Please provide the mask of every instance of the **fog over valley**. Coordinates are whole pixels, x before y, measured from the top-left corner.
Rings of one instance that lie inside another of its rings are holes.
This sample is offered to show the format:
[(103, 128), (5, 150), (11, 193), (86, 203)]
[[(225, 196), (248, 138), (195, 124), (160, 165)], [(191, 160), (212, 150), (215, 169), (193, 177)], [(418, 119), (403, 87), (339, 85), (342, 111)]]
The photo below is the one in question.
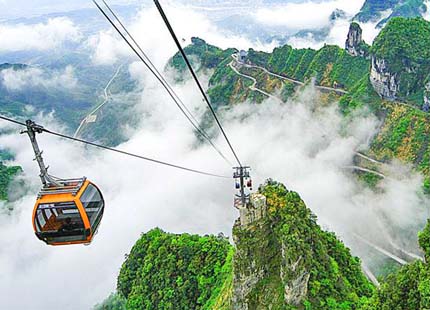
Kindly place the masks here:
[[(211, 177), (160, 165), (42, 133), (37, 138), (50, 173), (60, 178), (87, 177), (101, 189), (105, 200), (105, 212), (96, 236), (90, 245), (48, 246), (35, 237), (31, 217), (40, 184), (39, 171), (30, 142), (19, 126), (0, 121), (0, 159), (6, 166), (20, 166), (22, 170), (9, 185), (9, 201), (0, 201), (0, 289), (4, 297), (0, 299), (0, 309), (91, 309), (116, 290), (120, 266), (140, 235), (156, 227), (168, 232), (206, 235), (223, 233), (232, 243), (232, 227), (238, 216), (233, 200), (236, 193), (232, 168), (210, 145), (200, 138), (158, 81), (96, 10), (90, 1), (4, 1), (0, 5), (6, 12), (1, 14), (0, 36), (0, 114), (24, 121), (29, 118), (50, 130), (71, 135), (82, 125), (81, 138), (108, 145), (124, 151), (182, 166), (228, 177)], [(215, 108), (216, 112), (242, 163), (250, 166), (255, 190), (269, 178), (284, 183), (288, 190), (296, 191), (318, 219), (317, 223), (325, 230), (332, 231), (373, 271), (387, 263), (358, 238), (362, 238), (378, 245), (393, 244), (420, 257), (425, 256), (418, 244), (418, 232), (423, 230), (430, 215), (429, 195), (424, 194), (423, 184), (427, 176), (411, 164), (397, 159), (388, 160), (381, 164), (383, 176), (375, 188), (370, 188), (356, 176), (357, 157), (367, 151), (384, 126), (384, 119), (364, 104), (346, 115), (339, 105), (340, 97), (321, 92), (314, 78), (310, 79), (282, 103), (283, 89), (275, 89), (271, 97), (266, 96), (258, 103), (247, 98), (242, 102), (232, 102), (233, 95)], [(365, 0), (289, 1), (172, 1), (161, 1), (183, 46), (190, 44), (192, 37), (198, 37), (219, 48), (271, 52), (280, 45), (289, 44), (296, 48), (321, 48), (327, 45), (344, 47), (351, 21), (363, 6)], [(155, 7), (150, 1), (122, 1), (108, 1), (123, 19), (128, 29), (199, 122), (203, 125), (217, 147), (234, 163), (234, 158), (192, 78), (169, 65), (177, 49)], [(205, 68), (198, 57), (190, 57), (205, 90), (214, 86), (212, 75), (218, 67)], [(380, 31), (376, 26), (380, 20), (360, 22), (365, 43), (371, 44)], [(260, 81), (253, 86), (244, 79), (241, 86), (247, 90), (262, 87)], [(1, 152), (11, 153), (11, 158), (3, 159)]]

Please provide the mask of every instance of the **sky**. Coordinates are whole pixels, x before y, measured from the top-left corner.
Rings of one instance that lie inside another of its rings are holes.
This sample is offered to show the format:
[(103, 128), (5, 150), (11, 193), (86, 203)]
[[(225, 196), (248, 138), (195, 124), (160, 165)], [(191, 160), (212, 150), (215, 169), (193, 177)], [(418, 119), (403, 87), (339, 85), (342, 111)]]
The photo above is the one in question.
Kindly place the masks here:
[[(74, 10), (91, 7), (94, 4), (89, 0), (75, 0), (71, 1), (65, 0), (59, 0), (55, 1), (51, 0), (0, 0), (0, 19), (5, 19), (23, 17), (30, 17), (45, 14)], [(113, 0), (108, 3), (115, 4), (119, 4), (123, 5), (140, 3), (136, 0)]]
[[(13, 211), (0, 213), (0, 234), (8, 237), (0, 239), (0, 290), (5, 297), (0, 299), (0, 309), (88, 309), (108, 296), (115, 288), (117, 275), (125, 256), (141, 233), (158, 226), (169, 232), (209, 233), (231, 235), (231, 227), (238, 215), (232, 205), (234, 192), (232, 180), (197, 175), (86, 147), (43, 134), (38, 137), (46, 161), (54, 175), (61, 177), (87, 176), (102, 189), (106, 202), (106, 211), (97, 235), (90, 246), (49, 247), (37, 240), (32, 230), (31, 219), (32, 209), (39, 186), (38, 169), (32, 160), (34, 156), (26, 137), (16, 133), (21, 129), (0, 122), (0, 129), (9, 132), (0, 136), (0, 145), (17, 155), (12, 163), (23, 167), (22, 184), (15, 189), (23, 192), (22, 198), (12, 204)], [(270, 99), (260, 105), (244, 104), (220, 112), (220, 118), (231, 141), (243, 162), (252, 166), (253, 183), (259, 184), (269, 177), (283, 182), (289, 189), (297, 191), (318, 217), (321, 226), (337, 232), (348, 243), (351, 232), (360, 232), (374, 238), (381, 235), (381, 218), (391, 224), (395, 231), (413, 231), (426, 215), (428, 203), (420, 194), (422, 176), (411, 171), (409, 167), (394, 162), (390, 167), (396, 174), (381, 183), (382, 192), (377, 194), (359, 185), (346, 167), (351, 165), (355, 151), (365, 149), (381, 123), (365, 110), (357, 112), (353, 121), (344, 120), (335, 106), (321, 107), (319, 94), (312, 85), (284, 105)], [(193, 168), (230, 176), (233, 170), (209, 146), (197, 144), (192, 129), (156, 81), (140, 63), (134, 62), (128, 68), (132, 78), (143, 86), (139, 103), (130, 111), (141, 118), (139, 127), (119, 149), (128, 151)], [(119, 63), (131, 53), (111, 30), (102, 30), (88, 38), (83, 36), (79, 26), (61, 18), (30, 26), (1, 25), (0, 30), (0, 47), (10, 52), (39, 49), (49, 52), (71, 41), (90, 51), (92, 64)], [(201, 36), (211, 43), (223, 47), (253, 47), (269, 51), (277, 44), (252, 41), (239, 35), (220, 32), (201, 12), (167, 5), (166, 11), (180, 37)], [(130, 24), (130, 29), (159, 68), (163, 68), (169, 58), (176, 51), (155, 9), (143, 9)], [(2, 71), (1, 80), (12, 88), (40, 84), (58, 87), (65, 84), (80, 87), (73, 68), (65, 67), (48, 78), (41, 68), (20, 75)], [(194, 84), (190, 81), (174, 87), (198, 119), (202, 117), (206, 109)], [(66, 126), (59, 124), (54, 111), (48, 114), (39, 114), (36, 121), (53, 130), (64, 131)], [(273, 18), (280, 19), (277, 12), (264, 11), (255, 13), (262, 23), (273, 23)], [(393, 239), (416, 250), (416, 240), (405, 240), (401, 234), (393, 233)], [(218, 133), (215, 143), (232, 158), (225, 142)], [(306, 2), (309, 12), (318, 12), (323, 4)], [(29, 36), (29, 40), (16, 40), (8, 34), (17, 32)], [(348, 2), (344, 9), (352, 10), (360, 6), (358, 1)], [(346, 30), (332, 36), (340, 42), (346, 39)], [(46, 45), (30, 38), (35, 35), (46, 39)], [(311, 21), (316, 16), (312, 14), (303, 16)], [(335, 7), (339, 1), (326, 1)], [(202, 80), (207, 86), (208, 77), (203, 75)], [(325, 22), (316, 20), (319, 26)], [(140, 29), (152, 29), (149, 33)]]

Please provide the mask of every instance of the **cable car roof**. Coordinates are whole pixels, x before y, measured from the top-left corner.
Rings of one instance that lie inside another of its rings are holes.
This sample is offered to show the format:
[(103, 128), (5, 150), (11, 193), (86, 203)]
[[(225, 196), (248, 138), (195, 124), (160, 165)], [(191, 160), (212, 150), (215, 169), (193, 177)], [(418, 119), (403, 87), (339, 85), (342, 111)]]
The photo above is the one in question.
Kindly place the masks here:
[(39, 192), (38, 197), (39, 198), (46, 195), (70, 194), (75, 197), (84, 184), (86, 180), (86, 176), (82, 178), (72, 179), (61, 180), (57, 180), (55, 181), (59, 184), (57, 185), (51, 185), (43, 187)]

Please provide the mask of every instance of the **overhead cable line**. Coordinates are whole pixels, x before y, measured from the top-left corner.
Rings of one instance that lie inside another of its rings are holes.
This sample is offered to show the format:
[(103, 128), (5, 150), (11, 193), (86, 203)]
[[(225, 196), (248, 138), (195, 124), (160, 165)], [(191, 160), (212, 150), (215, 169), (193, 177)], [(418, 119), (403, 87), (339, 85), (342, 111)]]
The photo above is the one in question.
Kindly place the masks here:
[[(163, 84), (164, 84), (175, 97), (182, 106), (184, 109), (197, 124), (198, 124), (198, 122), (191, 112), (176, 93), (164, 77), (158, 70), (151, 60), (146, 54), (132, 35), (125, 26), (120, 19), (116, 14), (111, 8), (105, 0), (102, 0), (102, 1), (106, 7), (125, 32), (135, 45), (145, 59), (146, 59), (147, 63), (145, 63), (146, 66), (150, 65), (153, 70), (155, 71), (162, 81), (159, 81)], [(199, 125), (199, 127), (202, 131), (204, 133), (203, 128), (202, 130)]]
[(142, 55), (151, 66), (161, 79), (162, 81), (165, 85), (171, 92), (176, 98), (183, 107), (194, 121), (198, 124), (198, 122), (191, 112), (176, 93), (164, 77), (158, 70), (151, 60), (146, 54), (132, 35), (125, 26), (120, 19), (116, 14), (111, 8), (105, 0), (102, 0), (102, 1), (112, 15), (126, 33), (129, 38), (130, 38)]
[[(81, 143), (106, 150), (118, 153), (140, 159), (171, 167), (199, 174), (204, 175), (215, 177), (224, 178), (230, 179), (230, 177), (225, 176), (211, 173), (198, 170), (181, 166), (158, 160), (117, 149), (88, 141), (63, 134), (53, 131), (47, 129), (41, 126), (35, 124), (35, 129), (41, 132), (43, 132), (66, 139)], [(0, 119), (26, 127), (28, 127), (26, 123), (22, 122), (0, 115)]]
[(188, 68), (198, 87), (213, 116), (216, 121), (218, 126), (220, 129), (230, 148), (240, 167), (243, 167), (234, 149), (223, 128), (213, 108), (210, 103), (208, 98), (203, 88), (188, 59), (169, 21), (163, 9), (158, 0), (153, 0), (170, 33), (186, 63)]
[[(112, 26), (137, 56), (157, 79), (162, 85), (180, 110), (199, 134), (210, 143), (210, 144), (223, 159), (231, 166), (231, 163), (212, 141), (210, 138), (198, 124), (198, 122), (189, 110), (162, 75), (157, 69), (149, 58), (144, 52), (136, 41), (123, 24), (118, 17), (104, 0), (102, 1), (127, 34), (136, 46), (136, 47), (131, 43), (103, 9), (100, 6), (97, 1), (93, 0), (94, 4), (96, 5), (99, 10), (109, 22)], [(138, 52), (140, 51), (142, 55)], [(196, 122), (197, 124), (193, 123)]]

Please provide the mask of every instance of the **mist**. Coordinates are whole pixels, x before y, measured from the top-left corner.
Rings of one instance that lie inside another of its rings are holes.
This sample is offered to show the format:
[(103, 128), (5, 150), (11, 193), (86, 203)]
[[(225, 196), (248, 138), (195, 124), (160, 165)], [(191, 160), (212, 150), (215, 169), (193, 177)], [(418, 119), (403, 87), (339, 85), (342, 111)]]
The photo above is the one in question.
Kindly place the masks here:
[[(108, 296), (115, 288), (117, 275), (124, 258), (142, 232), (158, 227), (170, 232), (180, 233), (215, 234), (222, 232), (229, 236), (238, 212), (233, 208), (234, 180), (199, 175), (154, 164), (85, 146), (44, 134), (37, 136), (43, 155), (53, 175), (64, 178), (86, 176), (101, 188), (106, 202), (105, 214), (97, 235), (90, 246), (48, 247), (34, 236), (31, 219), (35, 197), (40, 187), (37, 168), (28, 138), (17, 134), (21, 128), (1, 123), (0, 145), (16, 155), (12, 164), (22, 166), (24, 171), (20, 178), (26, 184), (10, 190), (24, 192), (21, 198), (1, 208), (0, 219), (0, 290), (5, 298), (0, 299), (0, 308), (27, 309), (88, 309)], [(420, 194), (423, 177), (397, 162), (392, 164), (393, 174), (381, 183), (379, 192), (371, 191), (360, 184), (346, 167), (352, 165), (355, 151), (367, 149), (380, 124), (376, 117), (364, 110), (357, 112), (353, 119), (345, 119), (339, 112), (336, 105), (321, 107), (319, 94), (311, 84), (293, 99), (283, 104), (270, 99), (260, 104), (244, 103), (220, 110), (219, 115), (229, 137), (243, 163), (252, 166), (252, 175), (257, 186), (269, 177), (284, 183), (289, 189), (298, 192), (324, 228), (334, 231), (365, 260), (366, 254), (349, 239), (350, 233), (366, 231), (368, 237), (381, 238), (380, 223), (385, 223), (393, 239), (400, 240), (416, 250), (416, 238), (410, 238), (428, 216), (428, 201)], [(193, 129), (163, 90), (139, 63), (129, 65), (130, 74), (143, 85), (141, 99), (132, 112), (142, 118), (139, 127), (119, 149), (151, 157), (192, 168), (229, 176), (233, 171), (210, 146), (197, 143)], [(152, 32), (158, 36), (140, 37), (144, 50), (148, 49), (160, 70), (175, 51), (160, 20), (156, 21), (154, 11), (145, 11), (131, 28), (152, 23)], [(185, 15), (177, 15), (173, 26), (178, 26), (178, 35), (188, 38), (195, 29), (205, 39), (204, 33), (219, 46), (234, 46), (234, 37), (215, 36), (216, 28), (196, 17), (202, 24), (177, 23)], [(197, 117), (202, 117), (207, 110), (194, 84), (189, 81), (174, 87)], [(110, 31), (102, 33), (111, 39), (107, 56), (94, 54), (93, 61), (118, 60), (129, 55), (114, 34)], [(65, 131), (64, 125), (58, 123), (55, 112), (48, 114), (39, 114), (35, 120), (51, 130)], [(233, 160), (225, 141), (217, 134), (213, 141)], [(405, 241), (404, 231), (411, 233)], [(95, 47), (100, 43), (95, 37)], [(240, 41), (245, 45), (253, 42)]]
[[(122, 262), (141, 232), (157, 227), (176, 233), (185, 232), (203, 234), (222, 232), (231, 236), (231, 227), (238, 214), (233, 207), (233, 181), (197, 175), (82, 146), (41, 134), (39, 140), (46, 161), (52, 167), (50, 172), (59, 177), (79, 177), (85, 175), (101, 187), (106, 201), (106, 211), (97, 236), (91, 246), (48, 247), (34, 237), (31, 224), (31, 214), (39, 184), (38, 173), (30, 146), (25, 136), (17, 136), (15, 131), (0, 137), (0, 144), (16, 154), (15, 164), (21, 165), (25, 171), (22, 177), (28, 187), (28, 194), (12, 204), (14, 210), (10, 215), (4, 214), (0, 217), (0, 232), (5, 238), (0, 241), (1, 290), (8, 298), (1, 301), (3, 308), (87, 309), (107, 296), (115, 287), (116, 277)], [(366, 148), (378, 125), (378, 121), (371, 115), (356, 116), (352, 122), (344, 119), (334, 107), (319, 107), (319, 94), (311, 85), (293, 101), (282, 104), (269, 100), (260, 104), (243, 103), (220, 113), (226, 131), (244, 163), (251, 165), (255, 183), (259, 184), (269, 177), (282, 182), (291, 190), (297, 191), (319, 219), (320, 224), (346, 238), (349, 233), (366, 230), (367, 236), (379, 238), (379, 224), (381, 217), (398, 232), (416, 229), (417, 223), (424, 223), (426, 202), (419, 194), (421, 177), (410, 172), (382, 183), (382, 193), (376, 193), (362, 187), (344, 167), (352, 164), (354, 151)], [(230, 175), (232, 169), (207, 145), (197, 146), (192, 129), (161, 90), (147, 80), (143, 98), (137, 112), (145, 116), (140, 129), (128, 142), (121, 145), (120, 149), (219, 174)], [(201, 115), (205, 109), (192, 83), (176, 86), (196, 114)], [(52, 115), (41, 115), (38, 121), (49, 128), (63, 130)], [(217, 138), (216, 142), (227, 155), (229, 151), (222, 139)], [(55, 300), (50, 297), (53, 290), (62, 292)], [(29, 298), (19, 298), (23, 291), (29, 292)], [(403, 239), (401, 234), (390, 236), (395, 239)]]

